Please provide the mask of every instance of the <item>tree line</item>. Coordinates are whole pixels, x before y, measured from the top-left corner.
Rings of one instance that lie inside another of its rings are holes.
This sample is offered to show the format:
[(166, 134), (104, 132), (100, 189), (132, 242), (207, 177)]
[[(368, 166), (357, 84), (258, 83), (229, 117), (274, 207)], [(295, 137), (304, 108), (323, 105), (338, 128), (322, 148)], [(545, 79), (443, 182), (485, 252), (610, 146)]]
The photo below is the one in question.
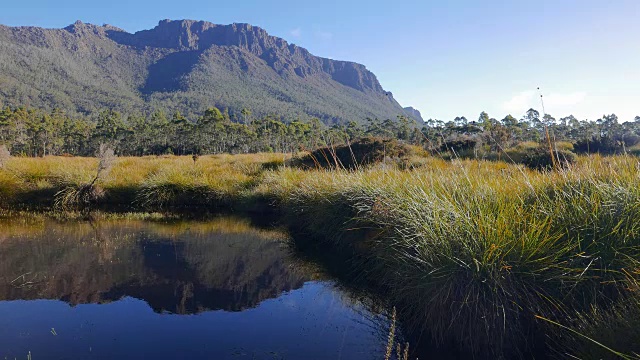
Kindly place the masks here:
[(509, 115), (500, 120), (490, 117), (486, 112), (482, 112), (476, 120), (470, 121), (463, 117), (456, 117), (453, 121), (445, 122), (431, 119), (426, 121), (422, 130), (431, 149), (438, 149), (442, 151), (455, 151), (464, 152), (481, 148), (486, 151), (497, 152), (510, 148), (524, 142), (535, 142), (544, 144), (561, 142), (561, 141), (573, 143), (573, 150), (577, 153), (602, 153), (606, 154), (621, 153), (640, 143), (640, 116), (636, 116), (633, 121), (621, 123), (615, 114), (605, 115), (596, 120), (579, 120), (573, 115), (557, 119), (551, 115), (547, 114), (541, 115), (536, 109), (530, 109), (519, 119)]
[(579, 120), (572, 116), (557, 119), (550, 115), (541, 116), (537, 110), (530, 109), (519, 119), (509, 115), (499, 121), (482, 112), (476, 121), (460, 117), (448, 122), (432, 119), (420, 124), (402, 115), (394, 119), (368, 119), (363, 123), (352, 121), (327, 127), (319, 119), (286, 121), (275, 115), (254, 118), (249, 110), (243, 109), (240, 118), (231, 119), (228, 113), (213, 107), (195, 119), (188, 119), (177, 112), (170, 115), (163, 111), (157, 111), (144, 115), (123, 115), (113, 110), (105, 109), (92, 116), (73, 117), (58, 109), (47, 111), (22, 107), (5, 107), (0, 112), (0, 145), (6, 145), (13, 155), (38, 156), (67, 154), (81, 156), (92, 156), (102, 143), (110, 145), (121, 155), (136, 156), (170, 154), (201, 154), (273, 152), (292, 152), (348, 143), (366, 136), (397, 139), (403, 142), (421, 146), (432, 152), (473, 152), (478, 150), (498, 152), (523, 142), (570, 141), (577, 152), (619, 153), (640, 143), (640, 116), (630, 122), (620, 123), (616, 115), (606, 115), (594, 121)]

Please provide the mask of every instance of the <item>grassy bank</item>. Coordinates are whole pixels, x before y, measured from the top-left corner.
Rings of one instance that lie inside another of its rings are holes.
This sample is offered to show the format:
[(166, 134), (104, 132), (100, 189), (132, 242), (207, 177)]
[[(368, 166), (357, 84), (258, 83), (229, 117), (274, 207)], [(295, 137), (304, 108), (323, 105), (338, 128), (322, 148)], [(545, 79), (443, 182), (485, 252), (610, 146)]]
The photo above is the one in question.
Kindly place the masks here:
[(535, 315), (555, 319), (567, 319), (578, 309), (588, 309), (593, 305), (616, 301), (627, 296), (627, 279), (635, 275), (640, 257), (640, 179), (635, 158), (585, 158), (569, 170), (555, 173), (538, 173), (500, 164), (469, 162), (435, 164), (413, 172), (378, 170), (374, 169), (356, 173), (334, 172), (300, 174), (291, 170), (269, 175), (262, 186), (281, 195), (282, 207), (289, 214), (290, 222), (336, 249), (354, 252), (354, 269), (360, 269), (360, 277), (375, 280), (400, 307), (403, 319), (410, 319), (417, 328), (427, 324), (432, 336), (444, 343), (453, 340), (481, 352), (499, 350), (508, 352), (532, 351), (522, 347), (522, 339), (533, 341), (544, 325), (536, 321)]
[[(596, 308), (611, 309), (613, 317), (634, 297), (633, 285), (640, 270), (640, 173), (637, 157), (581, 157), (569, 168), (555, 172), (538, 172), (500, 162), (446, 161), (433, 158), (415, 158), (406, 171), (389, 164), (355, 171), (337, 170), (303, 170), (279, 166), (284, 155), (260, 155), (203, 157), (195, 161), (186, 157), (142, 158), (120, 158), (98, 184), (104, 193), (95, 205), (119, 204), (134, 209), (157, 210), (164, 207), (196, 205), (212, 209), (221, 207), (242, 208), (257, 201), (282, 212), (299, 246), (347, 253), (351, 276), (373, 285), (398, 307), (398, 316), (408, 326), (426, 332), (440, 343), (454, 343), (477, 353), (524, 356), (541, 343), (549, 343), (547, 335), (558, 329), (542, 318), (587, 330), (598, 326), (583, 321)], [(70, 158), (14, 159), (0, 172), (0, 197), (3, 207), (52, 206), (60, 189), (90, 181), (97, 165), (96, 159)], [(561, 351), (572, 353), (569, 340)], [(640, 352), (633, 344), (629, 351)]]
[[(88, 206), (105, 209), (143, 210), (160, 210), (165, 208), (204, 207), (213, 210), (230, 207), (237, 204), (247, 191), (259, 182), (264, 171), (284, 162), (284, 154), (253, 154), (249, 155), (227, 155), (203, 156), (194, 160), (191, 156), (133, 157), (116, 158), (108, 171), (101, 175), (95, 183), (96, 196)], [(99, 160), (94, 158), (47, 157), (43, 158), (11, 158), (0, 172), (0, 205), (4, 208), (28, 208), (53, 209), (58, 205), (68, 207), (72, 210), (75, 204), (65, 204), (62, 200), (66, 192), (80, 188), (85, 184), (89, 184), (96, 176)]]

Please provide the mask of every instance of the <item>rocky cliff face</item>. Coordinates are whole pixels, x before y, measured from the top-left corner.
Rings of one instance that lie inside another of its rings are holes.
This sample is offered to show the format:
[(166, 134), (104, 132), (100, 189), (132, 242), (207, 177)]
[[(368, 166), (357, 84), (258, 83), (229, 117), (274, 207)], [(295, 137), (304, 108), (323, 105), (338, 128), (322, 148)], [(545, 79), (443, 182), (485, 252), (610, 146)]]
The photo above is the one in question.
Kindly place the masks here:
[(176, 21), (162, 20), (155, 29), (141, 31), (131, 35), (121, 30), (107, 30), (108, 36), (115, 41), (122, 44), (138, 47), (148, 47), (163, 48), (181, 51), (205, 50), (214, 46), (237, 47), (262, 59), (272, 68), (281, 75), (287, 74), (305, 77), (321, 73), (327, 73), (334, 80), (344, 85), (362, 91), (384, 92), (375, 75), (366, 69), (363, 65), (351, 62), (333, 60), (314, 56), (305, 49), (289, 43), (283, 39), (271, 36), (262, 28), (246, 24), (218, 25), (203, 21), (183, 20)]
[[(73, 107), (81, 112), (104, 106), (128, 109), (139, 107), (161, 107), (189, 112), (198, 112), (209, 106), (227, 107), (231, 112), (250, 107), (255, 114), (274, 113), (290, 117), (318, 117), (327, 122), (362, 119), (366, 117), (393, 118), (403, 113), (415, 118), (415, 113), (405, 111), (380, 84), (375, 75), (360, 64), (314, 56), (305, 49), (268, 34), (264, 29), (248, 24), (219, 25), (203, 21), (183, 20), (163, 20), (153, 29), (130, 33), (110, 25), (99, 26), (77, 22), (63, 29), (20, 28), (0, 27), (0, 60), (5, 60), (5, 65), (0, 65), (5, 75), (0, 75), (0, 101), (16, 103), (26, 99), (33, 105)], [(37, 62), (25, 68), (23, 62)]]
[(405, 107), (404, 110), (407, 116), (416, 120), (420, 122), (420, 123), (424, 122), (424, 121), (421, 115), (420, 111), (412, 107)]

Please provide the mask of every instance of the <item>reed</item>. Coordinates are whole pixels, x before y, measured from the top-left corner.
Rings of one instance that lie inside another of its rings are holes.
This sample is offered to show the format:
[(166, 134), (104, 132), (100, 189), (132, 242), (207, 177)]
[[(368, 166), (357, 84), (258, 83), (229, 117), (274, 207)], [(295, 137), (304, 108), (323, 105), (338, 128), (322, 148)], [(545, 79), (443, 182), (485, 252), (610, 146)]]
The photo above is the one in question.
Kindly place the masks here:
[[(635, 279), (640, 273), (640, 162), (633, 156), (578, 157), (575, 162), (552, 171), (533, 171), (521, 165), (473, 160), (445, 160), (421, 156), (406, 158), (399, 164), (374, 164), (368, 167), (305, 170), (283, 166), (283, 154), (201, 156), (196, 162), (189, 157), (118, 158), (109, 174), (99, 181), (106, 194), (97, 206), (120, 202), (136, 209), (153, 211), (174, 207), (232, 207), (260, 200), (281, 212), (298, 245), (312, 243), (317, 251), (348, 253), (349, 275), (372, 285), (398, 307), (398, 317), (403, 325), (427, 331), (437, 343), (455, 343), (471, 352), (505, 356), (524, 356), (548, 329), (548, 320), (563, 324), (597, 306), (607, 308), (630, 295), (629, 278)], [(46, 157), (42, 159), (10, 159), (0, 173), (0, 207), (9, 208), (34, 200), (34, 193), (47, 198), (66, 181), (90, 182), (98, 163), (96, 159)]]
[(309, 236), (299, 236), (300, 241), (322, 241), (332, 251), (348, 250), (354, 252), (353, 269), (363, 277), (376, 283), (398, 307), (404, 322), (422, 328), (426, 323), (435, 340), (444, 343), (452, 340), (475, 352), (527, 352), (525, 344), (540, 332), (535, 314), (557, 320), (575, 311), (624, 294), (625, 269), (637, 269), (640, 256), (640, 182), (637, 159), (630, 157), (600, 158), (582, 158), (578, 163), (560, 171), (548, 172), (529, 171), (517, 166), (499, 167), (495, 164), (472, 161), (457, 161), (445, 167), (410, 171), (372, 169), (357, 171), (320, 171), (304, 174), (289, 171), (271, 174), (264, 179), (269, 188), (276, 188), (281, 206), (289, 215), (289, 223)]

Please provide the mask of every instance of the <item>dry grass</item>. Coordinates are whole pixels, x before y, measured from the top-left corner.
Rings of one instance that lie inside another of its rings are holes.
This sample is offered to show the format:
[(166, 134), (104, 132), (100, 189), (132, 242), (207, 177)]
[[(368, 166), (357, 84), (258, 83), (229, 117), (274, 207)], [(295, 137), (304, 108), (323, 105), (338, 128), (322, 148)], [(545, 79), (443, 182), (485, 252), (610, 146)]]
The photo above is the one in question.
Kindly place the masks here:
[[(574, 314), (627, 296), (629, 275), (637, 276), (640, 263), (640, 165), (637, 158), (628, 156), (604, 157), (580, 157), (576, 163), (561, 171), (541, 172), (528, 170), (520, 165), (469, 160), (451, 162), (425, 157), (410, 158), (411, 166), (384, 165), (358, 170), (302, 170), (277, 166), (284, 161), (282, 154), (204, 156), (195, 161), (190, 157), (118, 158), (111, 172), (99, 184), (106, 191), (105, 201), (135, 202), (139, 208), (154, 209), (176, 206), (229, 206), (248, 201), (265, 200), (286, 214), (286, 223), (294, 230), (308, 235), (295, 237), (298, 242), (316, 242), (327, 251), (349, 250), (354, 273), (383, 290), (390, 302), (398, 305), (398, 316), (406, 324), (428, 329), (435, 340), (443, 342), (453, 341), (473, 351), (512, 356), (523, 355), (530, 350), (525, 344), (542, 328), (536, 315), (560, 322)], [(0, 201), (6, 206), (29, 200), (25, 195), (34, 189), (54, 188), (62, 181), (89, 181), (98, 162), (94, 159), (49, 157), (44, 159), (11, 159), (0, 173)]]
[(520, 346), (537, 332), (536, 314), (559, 320), (577, 309), (625, 295), (626, 269), (638, 269), (640, 257), (640, 182), (637, 159), (633, 157), (581, 158), (576, 165), (559, 172), (534, 172), (515, 166), (496, 163), (465, 161), (411, 171), (376, 169), (355, 172), (341, 171), (320, 171), (303, 174), (290, 169), (268, 174), (258, 190), (276, 196), (281, 207), (290, 214), (289, 222), (313, 237), (298, 237), (303, 240), (322, 239), (330, 248), (355, 250), (354, 269), (364, 277), (377, 283), (399, 307), (403, 319), (411, 319), (418, 328), (427, 325), (435, 339), (443, 342), (453, 340), (474, 351), (504, 353), (528, 351)]
[(243, 191), (257, 182), (265, 169), (265, 164), (271, 165), (283, 162), (283, 154), (254, 154), (250, 155), (227, 155), (201, 156), (196, 163), (189, 157), (166, 156), (158, 157), (128, 157), (113, 159), (110, 171), (105, 171), (96, 178), (96, 169), (100, 168), (100, 162), (97, 158), (63, 157), (27, 158), (11, 158), (0, 172), (0, 207), (6, 208), (25, 206), (52, 206), (55, 202), (57, 193), (59, 201), (64, 201), (69, 189), (78, 189), (85, 184), (93, 183), (96, 189), (104, 192), (102, 203), (109, 205), (126, 205), (134, 208), (155, 210), (167, 206), (208, 206), (216, 203), (229, 204)]
[[(130, 230), (141, 230), (150, 231), (155, 236), (160, 238), (175, 239), (188, 233), (203, 236), (214, 233), (235, 234), (252, 234), (268, 241), (284, 241), (288, 235), (280, 229), (264, 229), (256, 228), (247, 218), (229, 216), (215, 217), (209, 217), (205, 220), (184, 220), (157, 213), (138, 214), (114, 214), (99, 212), (92, 217), (93, 222), (82, 222), (79, 226), (76, 221), (79, 217), (71, 218), (71, 225), (86, 235), (94, 233), (96, 227), (124, 227)], [(23, 237), (40, 235), (45, 233), (50, 226), (52, 221), (58, 224), (66, 224), (68, 219), (56, 219), (52, 214), (27, 212), (15, 212), (6, 214), (0, 213), (0, 227), (3, 231), (0, 235), (0, 244), (4, 239), (18, 236)]]

